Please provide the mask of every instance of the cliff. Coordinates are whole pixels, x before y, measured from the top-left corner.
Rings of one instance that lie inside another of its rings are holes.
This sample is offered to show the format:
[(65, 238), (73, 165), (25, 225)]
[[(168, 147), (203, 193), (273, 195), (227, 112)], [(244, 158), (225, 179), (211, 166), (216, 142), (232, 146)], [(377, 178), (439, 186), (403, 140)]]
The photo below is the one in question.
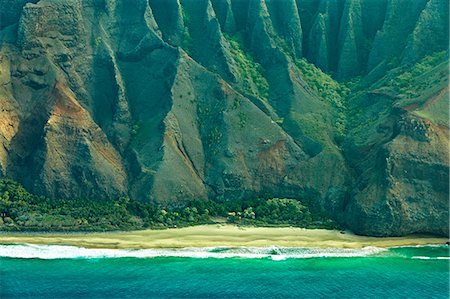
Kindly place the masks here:
[(0, 1), (0, 176), (13, 178), (34, 192), (53, 197), (107, 199), (122, 195), (167, 206), (177, 206), (190, 199), (214, 200), (253, 197), (278, 197), (307, 198), (311, 204), (358, 233), (374, 235), (401, 235), (411, 233), (429, 233), (448, 234), (449, 161), (448, 80), (448, 0), (341, 0), (269, 0), (74, 0)]

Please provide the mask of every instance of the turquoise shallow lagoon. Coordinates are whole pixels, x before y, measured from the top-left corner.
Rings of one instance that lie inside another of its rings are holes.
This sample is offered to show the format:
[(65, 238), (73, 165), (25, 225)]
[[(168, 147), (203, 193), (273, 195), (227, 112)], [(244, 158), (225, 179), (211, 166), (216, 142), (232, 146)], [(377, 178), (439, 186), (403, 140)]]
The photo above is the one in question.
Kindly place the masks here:
[[(88, 249), (81, 251), (75, 247), (42, 245), (38, 246), (0, 245), (0, 298), (279, 298), (449, 298), (449, 250), (448, 246), (409, 247), (386, 249), (367, 248), (355, 250), (290, 248), (244, 249), (214, 248), (186, 250), (136, 250), (118, 254), (114, 250), (92, 251)], [(14, 253), (22, 258), (13, 257)]]

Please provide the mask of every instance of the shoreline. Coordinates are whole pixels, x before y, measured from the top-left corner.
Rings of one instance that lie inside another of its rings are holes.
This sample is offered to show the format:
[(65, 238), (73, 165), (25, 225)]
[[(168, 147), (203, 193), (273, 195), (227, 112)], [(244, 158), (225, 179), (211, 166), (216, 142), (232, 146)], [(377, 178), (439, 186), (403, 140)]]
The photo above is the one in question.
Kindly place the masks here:
[(0, 232), (0, 244), (28, 244), (51, 245), (66, 245), (89, 248), (116, 249), (180, 248), (219, 247), (267, 247), (271, 246), (286, 247), (319, 248), (361, 248), (370, 246), (383, 248), (405, 246), (430, 245), (445, 245), (448, 239), (443, 237), (414, 235), (399, 237), (377, 237), (359, 236), (347, 231), (343, 233), (337, 230), (315, 229), (308, 229), (292, 227), (241, 227), (233, 225), (204, 225), (181, 228), (160, 230), (148, 230), (117, 232), (62, 233), (14, 232)]

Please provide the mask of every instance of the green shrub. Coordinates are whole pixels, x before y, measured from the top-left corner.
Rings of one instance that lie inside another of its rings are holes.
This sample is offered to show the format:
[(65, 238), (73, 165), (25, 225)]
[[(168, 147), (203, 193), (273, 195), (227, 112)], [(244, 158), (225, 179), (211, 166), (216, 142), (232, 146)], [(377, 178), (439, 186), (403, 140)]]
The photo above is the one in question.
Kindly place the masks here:
[(189, 31), (190, 25), (190, 17), (184, 9), (183, 8), (182, 13), (183, 21), (184, 25), (183, 40), (181, 46), (190, 57), (192, 55), (193, 41)]
[(332, 105), (337, 112), (337, 116), (335, 124), (336, 132), (336, 139), (341, 141), (344, 137), (346, 129), (346, 115), (347, 111), (345, 99), (350, 92), (350, 90), (345, 84), (337, 82), (329, 75), (323, 72), (318, 68), (303, 58), (303, 59), (296, 60), (296, 64), (301, 72), (303, 80), (307, 83), (309, 87), (319, 95), (322, 100)]
[[(260, 199), (262, 198), (218, 202), (214, 201), (189, 201), (183, 206), (172, 208), (163, 208), (158, 205), (131, 200), (126, 197), (121, 197), (114, 201), (100, 201), (92, 199), (76, 199), (71, 200), (55, 199), (34, 195), (28, 192), (19, 184), (10, 180), (0, 180), (0, 197), (2, 201), (0, 223), (1, 229), (18, 230), (51, 230), (55, 231), (74, 230), (121, 230), (140, 229), (150, 227), (156, 228), (163, 227), (184, 226), (211, 223), (211, 217), (225, 217), (231, 223), (259, 225), (292, 225), (306, 227), (336, 227), (335, 223), (324, 217), (310, 212), (309, 208), (300, 201), (295, 199)], [(318, 221), (323, 224), (317, 225)]]
[(420, 90), (425, 88), (427, 86), (421, 86), (415, 82), (417, 78), (424, 74), (428, 72), (448, 58), (448, 51), (443, 51), (441, 52), (437, 52), (431, 55), (427, 56), (415, 64), (406, 66), (401, 69), (399, 74), (394, 77), (388, 81), (386, 85), (391, 88), (397, 93), (402, 96), (408, 98), (412, 98), (417, 96), (420, 94)]
[(230, 46), (230, 50), (231, 54), (243, 83), (244, 92), (266, 99), (269, 97), (269, 87), (268, 83), (263, 74), (264, 70), (260, 64), (256, 62), (253, 58), (248, 52), (244, 50), (242, 39), (241, 37), (237, 35), (232, 37), (224, 33), (224, 37), (227, 39)]

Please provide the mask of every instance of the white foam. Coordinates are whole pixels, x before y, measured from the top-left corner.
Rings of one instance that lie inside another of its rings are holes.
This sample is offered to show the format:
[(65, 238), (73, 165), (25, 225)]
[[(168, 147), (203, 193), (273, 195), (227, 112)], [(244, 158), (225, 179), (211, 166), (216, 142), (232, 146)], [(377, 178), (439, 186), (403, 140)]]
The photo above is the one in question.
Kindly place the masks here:
[(408, 245), (394, 246), (390, 247), (391, 249), (400, 248), (420, 248), (437, 247), (446, 247), (449, 245), (443, 244), (422, 244), (420, 245)]
[(216, 247), (194, 248), (170, 249), (99, 249), (85, 248), (72, 246), (23, 244), (19, 245), (0, 245), (0, 257), (21, 258), (54, 259), (83, 258), (114, 258), (131, 257), (140, 258), (173, 257), (208, 258), (270, 258), (273, 260), (281, 260), (293, 258), (314, 258), (337, 257), (361, 257), (379, 255), (388, 251), (387, 249), (372, 247), (367, 247), (359, 249), (317, 248), (269, 247), (262, 248), (252, 247)]
[(428, 260), (450, 260), (450, 257), (436, 257), (420, 256), (414, 256), (412, 257), (411, 258), (411, 259), (415, 259)]
[(427, 260), (431, 259), (431, 257), (425, 256), (413, 256), (412, 259), (416, 259)]

